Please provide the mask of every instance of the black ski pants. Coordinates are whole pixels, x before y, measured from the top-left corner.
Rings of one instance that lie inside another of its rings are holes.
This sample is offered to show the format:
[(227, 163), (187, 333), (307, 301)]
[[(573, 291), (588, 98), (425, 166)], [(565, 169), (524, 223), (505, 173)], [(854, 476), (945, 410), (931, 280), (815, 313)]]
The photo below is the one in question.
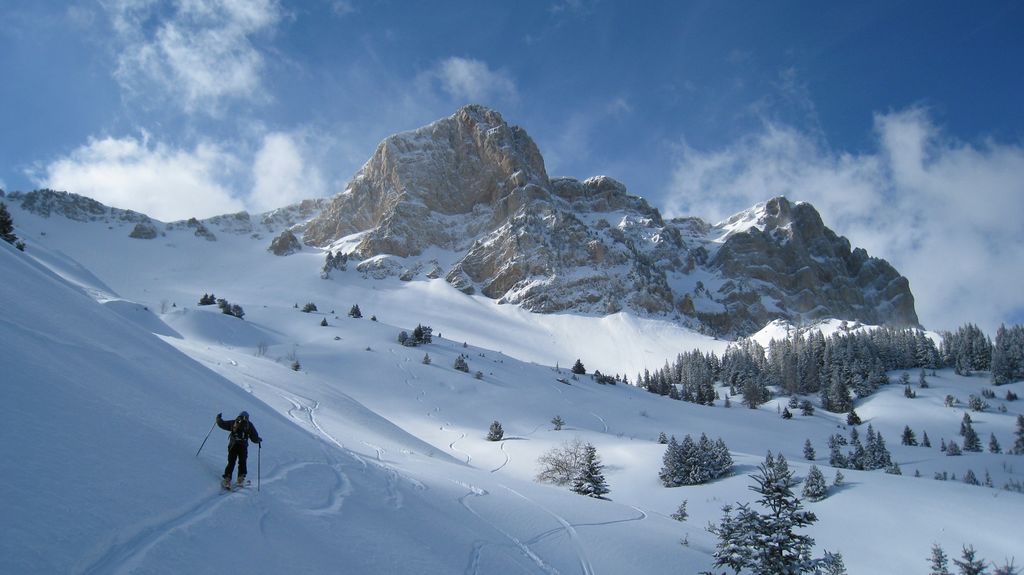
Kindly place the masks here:
[(247, 442), (240, 441), (229, 444), (228, 451), (228, 461), (224, 471), (223, 478), (230, 480), (236, 464), (236, 459), (238, 463), (238, 477), (247, 476)]

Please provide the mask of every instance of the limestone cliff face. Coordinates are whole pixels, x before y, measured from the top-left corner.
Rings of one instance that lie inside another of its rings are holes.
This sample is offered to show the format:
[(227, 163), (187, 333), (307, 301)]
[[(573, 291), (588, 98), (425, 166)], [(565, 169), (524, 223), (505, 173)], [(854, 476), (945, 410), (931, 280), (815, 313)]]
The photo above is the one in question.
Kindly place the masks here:
[(604, 175), (588, 179), (549, 178), (538, 148), (522, 128), (507, 125), (497, 112), (478, 106), (470, 106), (423, 128), (387, 138), (341, 194), (330, 200), (319, 215), (305, 224), (303, 242), (365, 261), (357, 268), (376, 277), (395, 276), (407, 280), (442, 277), (458, 288), (539, 312), (573, 311), (603, 314), (627, 309), (645, 315), (666, 316), (718, 335), (746, 335), (779, 318), (795, 321), (832, 317), (873, 323), (916, 326), (918, 322), (908, 282), (885, 261), (871, 257), (828, 229), (812, 206), (776, 197), (714, 226), (695, 217), (667, 221), (642, 198), (629, 195), (624, 185)]

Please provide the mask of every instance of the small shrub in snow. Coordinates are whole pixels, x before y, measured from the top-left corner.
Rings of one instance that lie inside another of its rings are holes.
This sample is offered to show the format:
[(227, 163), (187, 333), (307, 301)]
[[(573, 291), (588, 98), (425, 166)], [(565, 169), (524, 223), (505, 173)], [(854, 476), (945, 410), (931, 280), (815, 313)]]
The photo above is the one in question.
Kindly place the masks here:
[(456, 359), (453, 364), (453, 368), (459, 371), (467, 373), (469, 372), (469, 367), (464, 355), (460, 354)]
[(576, 477), (582, 464), (584, 455), (584, 443), (577, 437), (569, 441), (564, 442), (561, 446), (550, 449), (539, 457), (538, 462), (540, 470), (536, 478), (537, 481), (551, 483), (558, 485), (567, 485)]
[(308, 302), (303, 306), (302, 311), (305, 313), (309, 313), (318, 311), (316, 304), (312, 302)]
[(552, 425), (554, 426), (554, 430), (558, 431), (561, 430), (564, 425), (564, 420), (559, 416), (561, 415), (556, 415), (551, 421)]

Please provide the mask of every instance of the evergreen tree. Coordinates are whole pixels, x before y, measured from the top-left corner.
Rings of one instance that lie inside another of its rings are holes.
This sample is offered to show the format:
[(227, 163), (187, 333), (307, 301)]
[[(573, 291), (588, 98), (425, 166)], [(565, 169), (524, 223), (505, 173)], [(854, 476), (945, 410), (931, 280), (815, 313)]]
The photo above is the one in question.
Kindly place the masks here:
[(817, 466), (812, 464), (804, 483), (802, 492), (802, 496), (812, 501), (818, 501), (826, 497), (828, 488), (824, 475)]
[(680, 449), (680, 445), (674, 435), (669, 439), (663, 458), (663, 465), (659, 473), (659, 477), (665, 487), (675, 487), (683, 484), (681, 471), (682, 463)]
[(859, 425), (863, 422), (854, 409), (850, 409), (849, 413), (847, 417), (847, 424), (853, 426)]
[(975, 474), (971, 468), (965, 474), (962, 481), (967, 484), (976, 486), (980, 484)]
[(947, 446), (946, 453), (947, 456), (959, 456), (963, 454), (959, 446), (955, 441), (950, 441)]
[(328, 323), (325, 316), (325, 318), (322, 318), (321, 323), (320, 321), (320, 326), (324, 327), (328, 326)]
[(1016, 437), (1012, 451), (1013, 454), (1018, 455), (1024, 455), (1024, 414), (1022, 414), (1017, 416), (1016, 424), (1017, 428), (1015, 432)]
[(952, 575), (948, 568), (948, 558), (942, 548), (937, 544), (933, 544), (932, 549), (932, 553), (930, 559), (930, 570), (929, 575)]
[(953, 559), (953, 563), (958, 567), (960, 575), (983, 575), (987, 569), (984, 560), (974, 558), (976, 553), (972, 545), (962, 547), (962, 560)]
[(924, 447), (930, 448), (931, 446), (930, 439), (929, 439), (926, 431), (924, 432), (923, 433), (923, 438), (922, 436), (921, 446)]
[(789, 410), (787, 406), (786, 408), (784, 408), (781, 414), (782, 418), (787, 420), (792, 419), (793, 415), (792, 414)]
[(359, 319), (357, 318), (362, 318), (362, 314), (358, 304), (354, 304), (350, 309), (347, 316), (354, 318)]
[(806, 439), (803, 449), (803, 454), (806, 460), (810, 461), (814, 461), (816, 457), (816, 454), (810, 439)]
[(586, 370), (580, 359), (577, 359), (571, 369), (571, 372), (578, 375), (584, 375), (586, 372)]
[(573, 483), (572, 491), (579, 494), (600, 499), (610, 491), (602, 472), (603, 466), (594, 446), (588, 443), (585, 447), (585, 452), (582, 466)]
[(0, 202), (0, 238), (11, 244), (15, 244), (18, 239), (14, 231), (13, 220), (6, 205), (2, 202)]
[(504, 432), (502, 426), (499, 421), (495, 420), (490, 426), (487, 438), (488, 441), (499, 441), (503, 438)]
[(810, 416), (814, 414), (814, 407), (811, 401), (805, 399), (801, 401), (799, 405), (801, 410), (802, 415), (806, 416)]
[(556, 415), (551, 421), (554, 427), (554, 430), (558, 431), (561, 430), (564, 425), (564, 420), (559, 416), (561, 415)]
[(820, 561), (819, 568), (821, 575), (848, 575), (840, 552), (832, 553), (826, 550), (823, 557)]
[(463, 372), (468, 373), (469, 367), (464, 355), (460, 354), (456, 359), (453, 364), (453, 368), (459, 371)]
[(421, 362), (425, 365), (429, 365), (432, 363), (432, 359), (430, 358), (429, 354), (425, 354)]
[(964, 432), (963, 449), (964, 451), (977, 452), (982, 452), (982, 447), (980, 439), (970, 423), (968, 423)]
[(687, 505), (687, 500), (683, 500), (683, 501), (678, 507), (676, 512), (671, 515), (671, 519), (672, 518), (680, 522), (684, 522), (688, 518)]
[(659, 433), (658, 442), (660, 444), (668, 444), (669, 442), (668, 438), (665, 433), (666, 432), (661, 432)]
[(758, 502), (767, 512), (761, 514), (744, 504), (739, 506), (737, 516), (732, 516), (727, 509), (720, 526), (714, 530), (719, 539), (715, 554), (715, 567), (727, 566), (739, 571), (745, 568), (758, 575), (812, 573), (818, 568), (820, 561), (812, 559), (810, 553), (815, 541), (810, 536), (798, 534), (796, 530), (810, 525), (818, 521), (814, 513), (802, 510), (801, 500), (791, 492), (792, 474), (778, 475), (776, 467), (761, 463), (758, 474), (751, 476), (756, 484), (750, 488), (760, 495)]
[(989, 452), (997, 454), (1002, 452), (1001, 447), (994, 433), (990, 434), (989, 448)]
[(918, 444), (916, 437), (913, 431), (909, 426), (905, 426), (902, 436), (902, 445), (909, 446), (917, 446)]

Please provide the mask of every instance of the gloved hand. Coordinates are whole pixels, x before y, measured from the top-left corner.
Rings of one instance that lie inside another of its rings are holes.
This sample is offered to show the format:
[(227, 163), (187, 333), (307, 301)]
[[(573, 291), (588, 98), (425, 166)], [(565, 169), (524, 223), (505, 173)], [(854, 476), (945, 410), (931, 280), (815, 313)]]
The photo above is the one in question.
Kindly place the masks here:
[(222, 420), (222, 413), (218, 413), (216, 417), (217, 420)]

